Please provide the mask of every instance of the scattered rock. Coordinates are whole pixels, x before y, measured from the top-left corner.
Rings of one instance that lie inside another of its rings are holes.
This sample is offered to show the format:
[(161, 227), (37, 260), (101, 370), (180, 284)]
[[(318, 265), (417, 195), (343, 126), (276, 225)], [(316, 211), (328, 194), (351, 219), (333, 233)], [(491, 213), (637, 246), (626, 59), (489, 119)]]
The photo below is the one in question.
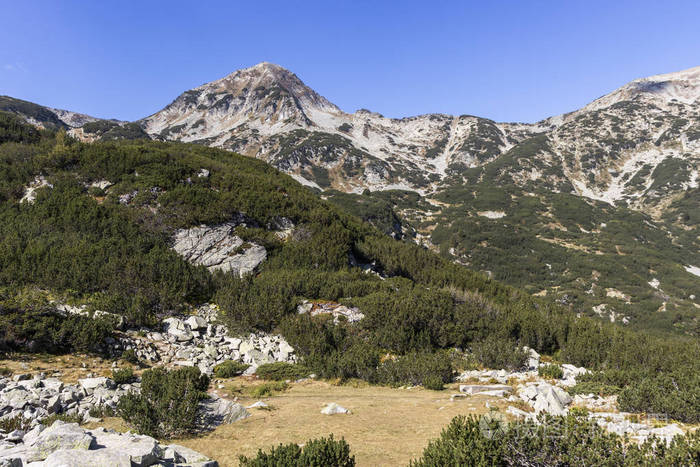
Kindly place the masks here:
[(347, 409), (335, 403), (329, 403), (321, 410), (321, 414), (329, 415), (338, 414), (350, 414), (351, 412)]
[(133, 349), (139, 359), (155, 364), (162, 364), (168, 366), (197, 366), (202, 372), (211, 375), (215, 366), (229, 360), (251, 364), (247, 374), (253, 374), (258, 365), (265, 363), (280, 362), (295, 362), (297, 358), (294, 350), (280, 335), (254, 334), (240, 338), (228, 336), (228, 329), (223, 325), (217, 323), (218, 308), (214, 305), (206, 304), (197, 308), (195, 315), (181, 318), (172, 316), (163, 321), (163, 334), (145, 329), (140, 331), (128, 331), (109, 343), (109, 350), (113, 356), (118, 357), (127, 349)]
[(265, 408), (269, 407), (269, 405), (262, 401), (258, 401), (253, 404), (245, 408), (248, 409), (261, 408)]
[(511, 386), (503, 385), (460, 385), (459, 389), (461, 393), (465, 393), (471, 395), (477, 394), (488, 395), (498, 397), (502, 397), (513, 392), (513, 388)]

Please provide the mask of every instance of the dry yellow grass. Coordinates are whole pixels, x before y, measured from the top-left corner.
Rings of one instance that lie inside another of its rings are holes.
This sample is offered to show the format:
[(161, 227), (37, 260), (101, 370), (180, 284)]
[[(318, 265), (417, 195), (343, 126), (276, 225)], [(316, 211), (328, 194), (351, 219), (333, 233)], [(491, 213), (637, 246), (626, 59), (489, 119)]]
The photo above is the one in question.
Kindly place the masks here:
[[(288, 391), (264, 400), (273, 410), (251, 410), (252, 417), (232, 424), (223, 426), (202, 437), (174, 441), (201, 452), (217, 460), (222, 467), (238, 465), (238, 455), (254, 456), (259, 448), (265, 449), (281, 443), (303, 443), (309, 439), (333, 434), (337, 438), (344, 437), (348, 442), (359, 466), (387, 466), (406, 465), (410, 460), (419, 456), (429, 440), (435, 438), (454, 416), (486, 413), (485, 401), (490, 400), (492, 405), (499, 404), (496, 400), (477, 396), (449, 401), (455, 389), (436, 392), (420, 388), (400, 389), (371, 386), (361, 387), (335, 386), (325, 382), (311, 381), (292, 385)], [(353, 411), (348, 415), (321, 415), (320, 410), (328, 402), (335, 402)], [(251, 405), (256, 399), (241, 398), (240, 403)]]
[[(405, 389), (371, 386), (365, 384), (337, 385), (322, 381), (292, 383), (287, 391), (263, 399), (273, 410), (250, 409), (252, 417), (229, 425), (224, 425), (203, 436), (172, 441), (192, 448), (218, 461), (222, 467), (237, 466), (239, 455), (254, 456), (259, 449), (267, 449), (281, 443), (303, 443), (310, 439), (333, 434), (337, 438), (344, 437), (348, 442), (359, 466), (400, 466), (419, 456), (429, 441), (438, 436), (443, 428), (457, 415), (483, 414), (489, 411), (486, 402), (503, 409), (508, 405), (505, 401), (481, 396), (473, 396), (450, 401), (450, 396), (458, 391), (455, 384), (443, 391), (431, 391), (420, 388)], [(12, 355), (12, 359), (0, 360), (0, 367), (5, 366), (17, 373), (31, 373), (60, 371), (62, 381), (73, 383), (88, 373), (109, 376), (111, 372), (111, 361), (82, 356)], [(253, 379), (239, 377), (225, 382), (225, 388), (217, 390), (219, 395), (230, 398), (239, 397), (239, 402), (247, 406), (258, 400), (250, 397), (247, 389), (261, 383)], [(126, 432), (129, 428), (120, 418), (108, 418), (101, 422), (88, 424), (87, 429), (102, 426)], [(320, 410), (328, 402), (335, 402), (353, 411), (348, 415), (321, 415)]]
[(66, 383), (75, 384), (78, 379), (86, 377), (89, 372), (96, 376), (111, 376), (112, 365), (112, 361), (96, 357), (81, 355), (75, 355), (25, 354), (11, 354), (9, 359), (0, 359), (0, 367), (5, 367), (11, 370), (15, 374), (21, 373), (30, 374), (37, 374), (43, 372), (49, 376), (56, 371), (61, 373), (60, 379)]

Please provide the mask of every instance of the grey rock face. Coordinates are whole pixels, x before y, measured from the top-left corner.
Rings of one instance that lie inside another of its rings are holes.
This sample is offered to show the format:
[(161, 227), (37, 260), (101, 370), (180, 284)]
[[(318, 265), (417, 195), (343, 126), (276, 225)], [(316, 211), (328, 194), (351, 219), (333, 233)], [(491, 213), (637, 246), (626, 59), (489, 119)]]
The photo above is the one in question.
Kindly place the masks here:
[(250, 417), (250, 413), (241, 405), (230, 400), (216, 397), (215, 396), (203, 401), (199, 405), (201, 419), (200, 426), (208, 429), (212, 429), (220, 425), (232, 423)]
[(203, 467), (217, 467), (218, 463), (193, 450), (177, 445), (160, 446), (156, 440), (147, 436), (137, 435), (130, 433), (120, 433), (102, 428), (86, 431), (77, 425), (57, 421), (50, 427), (45, 429), (40, 424), (23, 438), (17, 445), (0, 446), (0, 467), (8, 466), (59, 467), (91, 467), (95, 466), (126, 467), (147, 467), (153, 465), (187, 465)]
[(125, 435), (109, 430), (103, 428), (99, 428), (88, 433), (94, 438), (96, 448), (106, 448), (113, 449), (128, 455), (133, 466), (138, 467), (151, 465), (157, 461), (161, 454), (161, 450), (156, 440), (150, 437), (141, 435)]
[(128, 455), (116, 449), (100, 449), (92, 451), (60, 450), (50, 454), (42, 464), (46, 466), (67, 467), (94, 467), (99, 466), (122, 467), (132, 467), (132, 463)]
[(234, 230), (238, 223), (226, 223), (215, 227), (202, 226), (180, 230), (175, 235), (174, 250), (188, 261), (197, 265), (203, 265), (211, 271), (220, 270), (226, 272), (230, 271), (241, 276), (251, 272), (266, 259), (267, 255), (265, 248), (255, 244), (247, 244), (239, 237), (235, 235)]

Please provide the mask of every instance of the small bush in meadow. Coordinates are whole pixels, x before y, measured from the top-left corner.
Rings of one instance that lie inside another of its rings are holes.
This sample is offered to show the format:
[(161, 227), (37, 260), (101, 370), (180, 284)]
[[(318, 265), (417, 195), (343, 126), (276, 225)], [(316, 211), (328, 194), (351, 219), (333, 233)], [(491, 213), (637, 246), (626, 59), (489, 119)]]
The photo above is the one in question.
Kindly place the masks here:
[(335, 440), (332, 434), (328, 437), (306, 441), (303, 448), (296, 444), (292, 443), (271, 448), (268, 452), (260, 450), (255, 458), (248, 458), (244, 456), (238, 457), (241, 467), (266, 467), (270, 466), (291, 467), (355, 467), (355, 459), (350, 453), (350, 447), (344, 439)]
[(280, 381), (291, 380), (295, 380), (306, 377), (310, 374), (309, 369), (303, 365), (284, 362), (261, 364), (256, 370), (256, 375), (260, 378), (268, 380)]
[(215, 366), (213, 370), (215, 377), (220, 378), (231, 378), (239, 375), (243, 373), (250, 365), (237, 362), (232, 360), (228, 360)]

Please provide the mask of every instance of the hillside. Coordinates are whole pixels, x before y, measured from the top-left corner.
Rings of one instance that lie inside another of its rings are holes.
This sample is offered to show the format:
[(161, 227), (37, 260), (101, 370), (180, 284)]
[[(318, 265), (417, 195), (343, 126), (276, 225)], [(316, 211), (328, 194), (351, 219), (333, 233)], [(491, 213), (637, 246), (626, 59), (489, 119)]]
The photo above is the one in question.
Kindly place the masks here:
[(311, 89), (290, 71), (271, 63), (262, 63), (183, 93), (164, 109), (135, 123), (95, 120), (70, 129), (90, 117), (67, 119), (68, 113), (5, 97), (2, 107), (48, 128), (66, 128), (69, 134), (84, 141), (138, 139), (173, 140), (229, 149), (264, 161), (314, 189), (325, 190), (324, 197), (397, 238), (410, 238), (446, 257), (538, 296), (546, 295), (580, 313), (640, 329), (697, 335), (700, 328), (700, 275), (700, 234), (697, 217), (699, 138), (699, 68), (635, 80), (573, 112), (530, 124), (500, 123), (472, 116), (425, 115), (393, 120), (365, 110), (348, 114)]
[[(294, 73), (267, 62), (185, 92), (166, 108), (140, 122), (151, 136), (227, 148), (264, 160), (310, 186), (353, 193), (369, 188), (377, 196), (341, 198), (346, 209), (357, 200), (356, 215), (384, 204), (380, 190), (412, 190), (423, 196), (417, 202), (367, 216), (389, 234), (403, 236), (396, 226), (407, 228), (407, 235), (457, 261), (539, 295), (547, 294), (582, 313), (641, 328), (697, 334), (700, 281), (694, 269), (700, 262), (697, 225), (692, 201), (698, 194), (700, 68), (636, 80), (574, 112), (530, 124), (499, 123), (471, 116), (426, 115), (401, 119), (389, 119), (363, 109), (348, 115), (306, 86)], [(330, 199), (341, 200), (340, 195), (329, 192)]]

